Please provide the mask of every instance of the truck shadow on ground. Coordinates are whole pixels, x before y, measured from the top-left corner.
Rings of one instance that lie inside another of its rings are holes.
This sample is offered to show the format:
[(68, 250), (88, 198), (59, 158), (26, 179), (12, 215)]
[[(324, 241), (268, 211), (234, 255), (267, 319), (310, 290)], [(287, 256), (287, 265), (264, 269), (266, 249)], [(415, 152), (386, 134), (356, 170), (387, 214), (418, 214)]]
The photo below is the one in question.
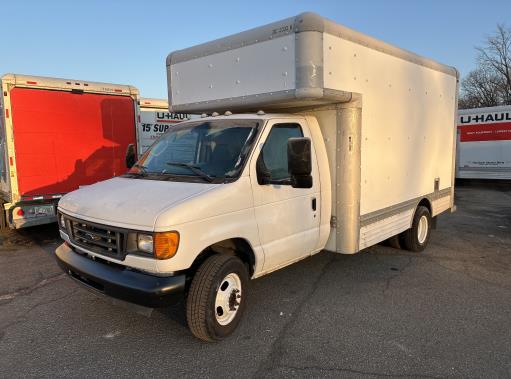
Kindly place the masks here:
[(60, 242), (60, 237), (57, 224), (55, 222), (50, 224), (40, 225), (16, 230), (8, 229), (0, 232), (0, 250), (14, 250), (25, 249), (30, 246), (38, 245), (43, 246), (48, 244), (52, 244)]
[[(332, 271), (339, 277), (338, 283), (342, 292), (343, 284), (351, 278), (356, 277), (366, 282), (379, 282), (383, 283), (382, 292), (388, 286), (387, 282), (400, 274), (410, 266), (413, 258), (419, 258), (418, 254), (412, 253), (386, 246), (386, 242), (384, 242), (357, 255), (343, 255), (325, 251), (291, 265), (278, 271), (249, 282), (248, 295), (248, 302), (244, 317), (266, 319), (273, 317), (285, 319), (300, 309), (304, 302), (314, 295), (323, 278), (326, 274), (330, 275)], [(186, 312), (186, 301), (184, 298), (178, 302), (168, 307), (155, 309), (153, 315), (159, 315), (176, 323), (184, 328), (187, 328)]]

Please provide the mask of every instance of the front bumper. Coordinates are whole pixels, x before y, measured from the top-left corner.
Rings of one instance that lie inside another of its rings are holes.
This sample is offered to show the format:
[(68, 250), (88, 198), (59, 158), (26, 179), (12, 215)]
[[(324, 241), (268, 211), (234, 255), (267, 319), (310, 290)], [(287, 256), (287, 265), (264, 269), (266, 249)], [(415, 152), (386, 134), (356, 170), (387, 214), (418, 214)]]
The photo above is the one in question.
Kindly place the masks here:
[(181, 299), (184, 292), (186, 278), (184, 274), (173, 276), (161, 277), (139, 272), (93, 260), (72, 250), (67, 244), (63, 244), (56, 249), (55, 255), (57, 262), (63, 271), (75, 280), (91, 289), (111, 297), (147, 307), (164, 307)]

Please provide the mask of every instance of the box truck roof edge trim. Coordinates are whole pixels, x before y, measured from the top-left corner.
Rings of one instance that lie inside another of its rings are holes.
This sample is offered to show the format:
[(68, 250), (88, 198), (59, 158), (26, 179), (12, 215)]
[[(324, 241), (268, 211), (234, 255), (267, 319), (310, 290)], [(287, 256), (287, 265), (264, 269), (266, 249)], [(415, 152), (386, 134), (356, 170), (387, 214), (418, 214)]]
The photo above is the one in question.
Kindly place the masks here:
[(162, 108), (168, 109), (168, 102), (167, 100), (152, 98), (140, 98), (140, 107), (143, 108), (147, 108), (164, 109)]
[(138, 89), (130, 85), (126, 85), (70, 79), (35, 76), (19, 74), (7, 73), (0, 78), (4, 82), (14, 87), (40, 88), (45, 89), (50, 89), (67, 90), (71, 91), (76, 90), (92, 93), (106, 93), (114, 95), (128, 95), (138, 99), (139, 95)]

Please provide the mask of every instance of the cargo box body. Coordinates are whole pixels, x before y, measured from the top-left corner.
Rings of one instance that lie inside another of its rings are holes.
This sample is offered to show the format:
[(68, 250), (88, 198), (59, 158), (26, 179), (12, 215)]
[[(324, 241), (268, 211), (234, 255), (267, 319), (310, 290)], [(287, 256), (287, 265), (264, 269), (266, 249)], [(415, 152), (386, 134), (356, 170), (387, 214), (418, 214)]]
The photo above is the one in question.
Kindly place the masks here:
[[(27, 226), (51, 221), (54, 217), (50, 208), (63, 194), (87, 185), (125, 173), (125, 157), (127, 145), (136, 142), (136, 125), (138, 93), (133, 87), (110, 84), (15, 75), (2, 76), (2, 134), (1, 155), (3, 159), (1, 169), (0, 189), (10, 223), (15, 227)], [(38, 205), (36, 209), (25, 204)]]
[(458, 115), (458, 133), (456, 177), (460, 179), (488, 179), (511, 180), (511, 106), (498, 106), (494, 107), (459, 110)]
[(344, 253), (353, 253), (409, 229), (418, 203), (427, 200), (433, 216), (453, 208), (457, 94), (458, 74), (456, 70), (341, 26), (314, 14), (307, 13), (292, 18), (170, 54), (167, 61), (170, 109), (176, 112), (272, 111), (291, 112), (314, 116), (318, 121), (327, 150), (332, 181), (331, 216), (332, 232), (326, 249)]

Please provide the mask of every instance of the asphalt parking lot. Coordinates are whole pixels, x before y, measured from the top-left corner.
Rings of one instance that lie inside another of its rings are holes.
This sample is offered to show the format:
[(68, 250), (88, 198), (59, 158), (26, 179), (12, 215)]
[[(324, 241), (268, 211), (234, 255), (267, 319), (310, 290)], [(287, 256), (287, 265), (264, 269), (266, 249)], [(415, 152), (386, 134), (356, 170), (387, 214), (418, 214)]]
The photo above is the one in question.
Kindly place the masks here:
[(252, 282), (249, 304), (240, 328), (232, 337), (218, 344), (206, 344), (196, 340), (186, 328), (182, 305), (155, 311), (149, 317), (112, 304), (81, 288), (62, 274), (55, 263), (52, 254), (59, 241), (55, 225), (1, 235), (0, 260), (0, 377), (96, 377), (100, 376), (235, 377), (299, 376), (316, 377), (511, 377), (511, 186), (491, 186), (464, 186), (457, 189), (457, 213), (441, 216), (428, 248), (424, 253), (414, 254), (379, 245), (352, 256), (323, 253)]

